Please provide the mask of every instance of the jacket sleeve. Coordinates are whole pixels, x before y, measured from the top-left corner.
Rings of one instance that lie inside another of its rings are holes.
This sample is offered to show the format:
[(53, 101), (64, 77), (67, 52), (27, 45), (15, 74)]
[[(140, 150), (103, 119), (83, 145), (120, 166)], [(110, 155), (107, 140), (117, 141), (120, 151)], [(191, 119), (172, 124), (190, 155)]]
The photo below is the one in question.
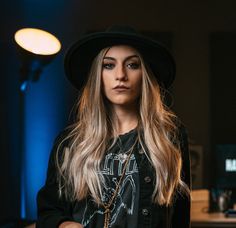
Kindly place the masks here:
[[(189, 228), (190, 226), (190, 210), (191, 198), (190, 196), (186, 196), (186, 194), (177, 192), (175, 200), (173, 205), (172, 218), (172, 228), (180, 228), (178, 227), (185, 228)], [(190, 170), (190, 162), (189, 155), (188, 142), (186, 130), (182, 125), (179, 129), (179, 133), (181, 151), (182, 155), (182, 171), (181, 173), (183, 181), (187, 184), (190, 189), (191, 189)]]
[(39, 191), (37, 195), (37, 205), (38, 219), (36, 223), (36, 228), (54, 228), (58, 227), (61, 222), (66, 221), (72, 221), (73, 219), (70, 214), (70, 203), (64, 199), (66, 197), (59, 197), (58, 188), (57, 174), (56, 165), (55, 160), (56, 162), (56, 154), (57, 148), (59, 143), (62, 138), (61, 134), (56, 140), (53, 147), (50, 157), (48, 166), (46, 183)]

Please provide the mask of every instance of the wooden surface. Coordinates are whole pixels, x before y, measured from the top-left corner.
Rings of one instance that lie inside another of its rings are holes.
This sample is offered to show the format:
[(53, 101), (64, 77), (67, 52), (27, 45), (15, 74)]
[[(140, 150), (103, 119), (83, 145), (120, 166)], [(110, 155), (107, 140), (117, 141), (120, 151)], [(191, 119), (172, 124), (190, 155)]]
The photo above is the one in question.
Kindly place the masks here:
[(196, 190), (192, 192), (192, 201), (191, 214), (191, 218), (192, 228), (196, 228), (200, 227), (205, 228), (212, 227), (216, 228), (219, 227), (223, 228), (232, 227), (236, 228), (236, 218), (229, 218), (225, 217), (224, 213), (208, 213), (209, 207), (209, 191), (207, 190)]
[(196, 223), (196, 222), (213, 223), (218, 223), (216, 222), (225, 223), (235, 223), (236, 226), (236, 218), (229, 218), (225, 217), (224, 213), (211, 213), (205, 212), (207, 213), (192, 214), (191, 219), (191, 221)]

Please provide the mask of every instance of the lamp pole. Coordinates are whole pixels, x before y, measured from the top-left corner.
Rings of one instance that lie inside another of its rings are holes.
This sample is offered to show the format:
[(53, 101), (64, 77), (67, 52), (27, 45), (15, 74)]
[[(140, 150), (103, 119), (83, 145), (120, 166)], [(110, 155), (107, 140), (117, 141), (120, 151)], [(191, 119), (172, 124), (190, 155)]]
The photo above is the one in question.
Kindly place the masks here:
[(25, 169), (26, 165), (26, 143), (25, 138), (26, 130), (25, 112), (26, 104), (25, 102), (27, 93), (27, 89), (31, 78), (39, 78), (40, 74), (43, 71), (40, 69), (33, 70), (31, 69), (25, 67), (27, 66), (22, 66), (20, 69), (20, 80), (19, 101), (19, 139), (20, 147), (19, 151), (20, 157), (20, 198), (21, 196), (20, 203), (20, 213), (21, 219), (26, 219), (27, 215), (26, 198), (27, 198), (26, 193), (26, 178), (27, 178)]

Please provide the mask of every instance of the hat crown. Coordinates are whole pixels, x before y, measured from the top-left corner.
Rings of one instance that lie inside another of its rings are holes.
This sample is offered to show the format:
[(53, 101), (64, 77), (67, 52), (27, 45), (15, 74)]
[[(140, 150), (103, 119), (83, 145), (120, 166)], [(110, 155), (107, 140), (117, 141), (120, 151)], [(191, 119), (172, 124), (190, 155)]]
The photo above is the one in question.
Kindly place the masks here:
[(140, 35), (135, 29), (129, 26), (118, 25), (114, 25), (110, 27), (106, 30), (106, 32), (111, 33), (118, 33), (134, 35)]

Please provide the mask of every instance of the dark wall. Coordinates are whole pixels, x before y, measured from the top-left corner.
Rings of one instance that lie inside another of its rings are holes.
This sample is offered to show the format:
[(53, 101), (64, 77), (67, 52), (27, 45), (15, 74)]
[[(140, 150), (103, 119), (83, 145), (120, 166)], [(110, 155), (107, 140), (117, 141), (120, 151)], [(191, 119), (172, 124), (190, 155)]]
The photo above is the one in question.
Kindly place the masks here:
[(0, 132), (0, 142), (1, 148), (0, 159), (1, 163), (0, 170), (0, 181), (1, 185), (0, 196), (0, 220), (8, 218), (13, 218), (19, 214), (20, 202), (20, 190), (18, 186), (20, 186), (20, 166), (19, 162), (20, 156), (18, 152), (19, 144), (19, 110), (19, 99), (17, 91), (18, 83), (15, 76), (17, 75), (17, 69), (11, 66), (17, 66), (14, 49), (7, 42), (1, 43), (0, 52), (1, 66), (2, 64), (0, 82), (1, 86), (1, 103), (0, 114), (1, 116), (0, 121), (1, 125)]
[(210, 61), (211, 76), (211, 118), (212, 145), (221, 144), (232, 144), (236, 143), (236, 94), (235, 96), (236, 88), (236, 70), (235, 66), (236, 62), (236, 32), (216, 32), (210, 36), (211, 63)]

